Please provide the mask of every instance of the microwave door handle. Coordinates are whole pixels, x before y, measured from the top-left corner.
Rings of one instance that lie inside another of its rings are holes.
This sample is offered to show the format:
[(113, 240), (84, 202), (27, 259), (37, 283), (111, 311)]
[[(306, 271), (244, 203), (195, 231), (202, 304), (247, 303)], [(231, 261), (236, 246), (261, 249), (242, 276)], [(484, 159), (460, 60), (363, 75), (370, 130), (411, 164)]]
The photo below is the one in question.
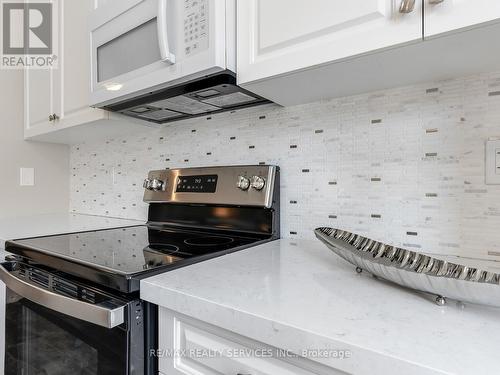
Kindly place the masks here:
[(60, 295), (26, 282), (14, 276), (2, 265), (0, 265), (0, 278), (9, 289), (20, 296), (49, 309), (96, 325), (110, 329), (118, 326), (124, 323), (125, 315), (125, 305), (112, 309), (84, 302)]
[(175, 64), (175, 55), (170, 51), (168, 37), (168, 27), (167, 20), (168, 12), (168, 0), (158, 0), (158, 16), (157, 20), (158, 30), (158, 37), (160, 52), (161, 57), (162, 61), (170, 65)]

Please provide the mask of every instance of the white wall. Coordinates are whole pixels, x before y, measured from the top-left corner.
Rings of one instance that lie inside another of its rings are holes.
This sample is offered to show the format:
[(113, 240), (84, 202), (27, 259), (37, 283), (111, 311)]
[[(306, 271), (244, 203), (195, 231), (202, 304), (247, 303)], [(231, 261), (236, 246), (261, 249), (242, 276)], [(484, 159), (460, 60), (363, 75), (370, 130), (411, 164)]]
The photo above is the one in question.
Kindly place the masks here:
[(175, 123), (158, 130), (144, 130), (143, 135), (123, 136), (104, 141), (74, 146), (71, 151), (71, 208), (78, 212), (145, 219), (147, 207), (142, 201), (142, 181), (150, 169), (211, 165), (268, 163), (280, 165), (282, 172), (282, 237), (314, 239), (313, 228), (321, 226), (331, 226), (348, 230), (402, 247), (428, 252), (457, 254), (474, 257), (500, 259), (500, 186), (485, 185), (485, 141), (491, 136), (500, 136), (500, 72), (486, 74), (439, 82), (434, 82), (288, 108), (262, 107), (193, 120)]
[[(69, 204), (69, 147), (62, 145), (46, 144), (23, 141), (23, 72), (15, 70), (0, 70), (0, 218), (29, 215), (41, 213), (67, 212)], [(19, 167), (35, 167), (35, 187), (19, 187)]]

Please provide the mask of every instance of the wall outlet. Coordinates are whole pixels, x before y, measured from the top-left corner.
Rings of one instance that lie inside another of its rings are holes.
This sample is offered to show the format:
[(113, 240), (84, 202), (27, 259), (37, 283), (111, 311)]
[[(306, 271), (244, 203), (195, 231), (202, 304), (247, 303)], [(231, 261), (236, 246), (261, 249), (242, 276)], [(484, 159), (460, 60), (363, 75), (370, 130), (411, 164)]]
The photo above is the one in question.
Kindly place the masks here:
[(34, 168), (20, 168), (20, 186), (34, 186), (35, 184), (35, 173)]
[(491, 185), (500, 185), (500, 140), (491, 140), (486, 142), (486, 184)]

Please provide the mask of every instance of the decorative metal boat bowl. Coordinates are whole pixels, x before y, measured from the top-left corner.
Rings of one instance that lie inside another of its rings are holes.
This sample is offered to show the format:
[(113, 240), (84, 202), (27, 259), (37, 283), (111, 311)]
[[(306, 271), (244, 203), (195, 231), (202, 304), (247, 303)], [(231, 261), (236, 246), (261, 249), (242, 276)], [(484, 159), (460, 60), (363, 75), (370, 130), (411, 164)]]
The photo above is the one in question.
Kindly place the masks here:
[(335, 253), (357, 267), (358, 272), (365, 270), (378, 277), (409, 288), (430, 293), (437, 296), (436, 303), (442, 305), (446, 303), (446, 298), (450, 298), (460, 301), (500, 307), (500, 274), (490, 269), (480, 269), (471, 265), (459, 264), (465, 260), (458, 257), (436, 256), (395, 247), (343, 230), (323, 227), (315, 230), (316, 237)]

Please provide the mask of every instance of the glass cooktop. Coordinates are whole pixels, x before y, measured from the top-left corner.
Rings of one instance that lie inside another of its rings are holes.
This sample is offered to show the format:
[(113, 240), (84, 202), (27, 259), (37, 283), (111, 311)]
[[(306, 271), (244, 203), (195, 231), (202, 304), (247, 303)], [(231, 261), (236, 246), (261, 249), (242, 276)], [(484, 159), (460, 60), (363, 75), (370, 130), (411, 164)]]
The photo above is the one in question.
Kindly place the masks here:
[(140, 226), (53, 236), (13, 241), (16, 245), (20, 245), (30, 251), (41, 252), (59, 258), (63, 258), (95, 268), (120, 274), (129, 275), (176, 263), (186, 259), (190, 259), (250, 244), (259, 240), (259, 238), (227, 235), (220, 235), (213, 232), (203, 232), (161, 228), (143, 225)]

